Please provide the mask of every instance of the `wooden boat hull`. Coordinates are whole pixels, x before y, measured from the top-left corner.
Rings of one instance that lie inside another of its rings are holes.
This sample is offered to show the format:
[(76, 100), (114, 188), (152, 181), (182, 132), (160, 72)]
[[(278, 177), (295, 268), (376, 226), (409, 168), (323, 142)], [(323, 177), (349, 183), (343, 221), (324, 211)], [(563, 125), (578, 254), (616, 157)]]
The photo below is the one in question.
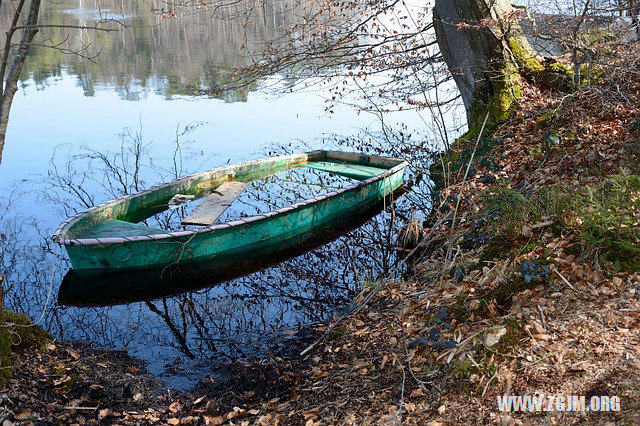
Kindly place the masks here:
[(168, 267), (147, 269), (87, 276), (81, 275), (73, 270), (69, 270), (63, 280), (58, 293), (58, 304), (67, 306), (88, 307), (105, 306), (137, 302), (172, 296), (180, 293), (208, 288), (224, 282), (254, 273), (315, 249), (336, 239), (367, 222), (404, 194), (405, 190), (401, 188), (372, 207), (362, 206), (356, 214), (346, 216), (328, 226), (313, 229), (308, 232), (298, 234), (266, 256), (247, 252), (240, 262), (236, 257), (222, 256), (204, 262), (175, 264)]
[[(89, 276), (107, 272), (162, 268), (170, 265), (196, 263), (206, 263), (214, 268), (218, 260), (221, 268), (228, 268), (231, 263), (240, 268), (245, 259), (269, 256), (287, 246), (289, 241), (299, 240), (300, 236), (313, 234), (313, 229), (320, 229), (343, 221), (345, 216), (354, 215), (373, 207), (403, 184), (403, 173), (406, 163), (396, 159), (330, 151), (315, 151), (308, 153), (291, 155), (237, 164), (190, 176), (97, 206), (70, 219), (56, 233), (56, 241), (66, 246), (74, 271), (80, 275)], [(218, 224), (198, 230), (167, 233), (152, 232), (146, 235), (100, 238), (83, 238), (97, 222), (112, 220), (136, 222), (165, 209), (157, 206), (168, 201), (175, 194), (198, 194), (229, 180), (249, 181), (304, 165), (311, 161), (325, 160), (344, 161), (383, 168), (384, 172), (339, 190), (271, 212), (235, 221)]]

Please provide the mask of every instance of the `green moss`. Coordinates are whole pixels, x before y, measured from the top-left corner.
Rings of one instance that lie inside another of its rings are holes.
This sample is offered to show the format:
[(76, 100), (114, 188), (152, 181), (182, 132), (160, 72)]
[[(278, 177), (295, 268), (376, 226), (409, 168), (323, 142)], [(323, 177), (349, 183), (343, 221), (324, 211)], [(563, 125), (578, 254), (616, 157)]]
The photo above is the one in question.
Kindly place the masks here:
[(18, 314), (9, 310), (4, 310), (3, 315), (4, 324), (8, 324), (12, 335), (11, 341), (14, 348), (20, 348), (41, 347), (54, 339), (51, 335), (35, 324), (24, 314)]
[(580, 79), (583, 86), (596, 83), (602, 80), (605, 76), (605, 72), (601, 67), (595, 66), (591, 66), (588, 64), (580, 64)]
[(457, 363), (453, 366), (452, 372), (454, 377), (458, 379), (468, 379), (474, 374), (482, 375), (491, 376), (495, 373), (496, 367), (493, 362), (487, 363), (483, 360), (474, 365), (469, 358), (465, 358), (464, 360)]
[(526, 339), (528, 336), (524, 327), (524, 323), (516, 318), (504, 318), (503, 323), (506, 330), (506, 333), (492, 349), (496, 352), (504, 354), (510, 354), (521, 344), (522, 340)]
[(434, 164), (431, 168), (431, 174), (437, 179), (442, 173), (442, 164), (452, 164), (458, 162), (460, 152), (467, 142), (475, 142), (481, 135), (490, 138), (495, 132), (499, 125), (513, 116), (518, 102), (522, 95), (521, 76), (517, 65), (510, 61), (497, 67), (493, 71), (495, 77), (491, 79), (490, 84), (478, 84), (474, 92), (470, 112), (472, 124), (467, 132), (461, 136), (452, 144), (450, 149), (438, 164)]
[(488, 303), (495, 299), (496, 305), (505, 311), (509, 310), (512, 304), (512, 300), (513, 296), (527, 289), (535, 286), (535, 284), (530, 283), (526, 284), (523, 279), (518, 276), (514, 275), (509, 277), (503, 282), (485, 296), (484, 298)]
[(6, 327), (0, 327), (0, 386), (5, 386), (11, 379), (13, 375), (11, 353), (12, 355), (11, 342), (9, 332)]
[(503, 257), (514, 247), (514, 243), (511, 239), (507, 239), (502, 236), (496, 236), (491, 239), (489, 243), (479, 256), (479, 261), (480, 265), (484, 266), (485, 262), (489, 262)]
[(467, 300), (469, 296), (469, 292), (463, 292), (457, 296), (453, 305), (449, 307), (448, 311), (450, 314), (457, 322), (462, 323), (466, 322), (471, 316), (471, 312), (468, 308)]
[(544, 69), (551, 72), (561, 74), (572, 77), (575, 75), (573, 67), (564, 63), (558, 62), (552, 62), (545, 65)]
[(3, 323), (0, 326), (0, 386), (6, 385), (12, 377), (12, 351), (19, 348), (40, 347), (53, 339), (51, 335), (38, 326), (33, 324), (25, 315), (19, 314), (8, 310), (4, 310), (2, 319)]
[(516, 60), (526, 73), (536, 73), (544, 71), (545, 69), (544, 65), (539, 60), (534, 57), (528, 49), (523, 46), (523, 42), (519, 39), (515, 37), (511, 37), (508, 41), (509, 47)]
[(336, 327), (327, 333), (327, 340), (333, 340), (347, 333), (347, 329), (342, 327)]
[(458, 381), (459, 381), (458, 387), (460, 391), (470, 394), (475, 394), (480, 391), (483, 387), (479, 389), (476, 383), (472, 383), (471, 379), (473, 375), (489, 377), (493, 377), (497, 370), (497, 368), (494, 362), (489, 362), (487, 358), (476, 359), (475, 365), (467, 356), (465, 359), (457, 362), (452, 366), (451, 371), (452, 377)]
[(519, 251), (520, 255), (529, 253), (534, 251), (541, 247), (544, 247), (541, 241), (533, 241), (535, 242), (528, 243), (522, 247)]
[(531, 49), (525, 45), (526, 41), (521, 38), (513, 37), (508, 39), (509, 47), (523, 75), (533, 80), (537, 83), (564, 92), (571, 92), (575, 90), (573, 82), (574, 74), (571, 66), (560, 62), (543, 62), (537, 59)]
[(540, 130), (552, 127), (553, 122), (557, 115), (557, 110), (552, 109), (539, 116), (536, 120), (536, 129)]
[(514, 108), (518, 101), (522, 96), (521, 77), (516, 66), (512, 63), (508, 63), (495, 70), (496, 76), (491, 82), (491, 86), (479, 85), (474, 92), (471, 113), (473, 126), (469, 130), (461, 139), (466, 140), (476, 139), (482, 129), (486, 117), (487, 119), (485, 126), (485, 135), (490, 134), (496, 128), (498, 124), (510, 118), (514, 112)]

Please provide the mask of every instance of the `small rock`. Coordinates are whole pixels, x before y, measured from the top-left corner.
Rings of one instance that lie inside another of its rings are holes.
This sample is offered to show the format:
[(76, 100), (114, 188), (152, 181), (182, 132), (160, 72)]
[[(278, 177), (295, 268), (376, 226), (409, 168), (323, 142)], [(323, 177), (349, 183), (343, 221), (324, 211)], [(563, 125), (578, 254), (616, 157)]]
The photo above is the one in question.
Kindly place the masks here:
[(489, 331), (485, 337), (485, 342), (484, 342), (487, 347), (491, 347), (497, 344), (500, 340), (507, 332), (506, 328), (502, 327), (500, 328)]

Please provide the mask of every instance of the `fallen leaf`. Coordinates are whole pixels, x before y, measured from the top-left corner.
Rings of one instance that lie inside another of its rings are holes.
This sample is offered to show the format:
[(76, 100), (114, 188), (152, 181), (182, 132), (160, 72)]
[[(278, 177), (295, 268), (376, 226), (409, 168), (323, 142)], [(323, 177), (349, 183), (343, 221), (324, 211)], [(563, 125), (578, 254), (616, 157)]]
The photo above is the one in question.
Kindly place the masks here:
[(179, 411), (180, 411), (181, 407), (180, 403), (176, 401), (176, 402), (171, 403), (168, 407), (168, 411), (175, 413)]
[(305, 420), (318, 418), (317, 413), (319, 409), (320, 408), (314, 408), (314, 409), (304, 412), (303, 415)]
[(203, 417), (205, 421), (205, 425), (208, 426), (218, 426), (222, 424), (223, 424), (224, 420), (223, 416), (216, 416), (208, 414), (204, 414)]
[(416, 389), (411, 392), (410, 397), (412, 397), (413, 398), (426, 396), (422, 389)]
[(111, 409), (107, 408), (106, 409), (100, 410), (98, 416), (99, 419), (104, 419), (113, 415), (113, 411)]
[(20, 420), (25, 420), (31, 416), (32, 415), (32, 411), (30, 408), (26, 408), (15, 415), (15, 419)]
[(384, 369), (386, 365), (389, 360), (389, 359), (387, 355), (384, 355), (381, 364), (380, 369)]

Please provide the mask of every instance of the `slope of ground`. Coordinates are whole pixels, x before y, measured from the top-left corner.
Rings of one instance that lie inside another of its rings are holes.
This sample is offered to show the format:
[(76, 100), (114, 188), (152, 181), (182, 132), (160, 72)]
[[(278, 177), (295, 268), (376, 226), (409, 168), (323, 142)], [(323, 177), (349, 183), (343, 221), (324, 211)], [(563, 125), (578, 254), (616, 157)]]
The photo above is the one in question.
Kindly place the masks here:
[[(4, 418), (14, 421), (193, 424), (427, 424), (636, 424), (640, 414), (640, 98), (640, 79), (630, 72), (571, 95), (559, 94), (523, 82), (524, 96), (514, 117), (492, 134), (458, 147), (457, 161), (447, 165), (437, 188), (435, 207), (417, 248), (407, 255), (413, 271), (402, 281), (384, 282), (364, 287), (354, 312), (320, 329), (324, 336), (297, 358), (274, 358), (233, 366), (233, 374), (223, 383), (209, 377), (190, 394), (150, 394), (151, 383), (125, 392), (111, 386), (129, 376), (119, 371), (117, 379), (99, 373), (101, 358), (89, 349), (55, 345), (16, 353), (14, 377), (3, 392)], [(553, 412), (499, 412), (497, 399), (505, 395), (535, 395), (552, 396), (584, 396), (588, 408), (592, 396), (618, 397), (620, 402), (603, 412), (574, 411), (572, 404), (553, 405)], [(130, 374), (136, 378), (140, 367), (132, 364)]]

